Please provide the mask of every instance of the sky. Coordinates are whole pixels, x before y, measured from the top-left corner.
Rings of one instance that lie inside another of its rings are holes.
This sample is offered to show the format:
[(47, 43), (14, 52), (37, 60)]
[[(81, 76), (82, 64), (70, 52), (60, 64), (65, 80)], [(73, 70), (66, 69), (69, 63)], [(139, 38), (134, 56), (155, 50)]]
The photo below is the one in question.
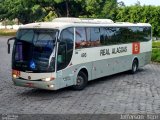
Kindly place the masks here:
[[(142, 6), (145, 5), (151, 5), (160, 6), (160, 0), (138, 0), (141, 4)], [(123, 1), (124, 2), (126, 6), (135, 5), (133, 4), (137, 3), (137, 0), (122, 0), (118, 0), (118, 2)]]

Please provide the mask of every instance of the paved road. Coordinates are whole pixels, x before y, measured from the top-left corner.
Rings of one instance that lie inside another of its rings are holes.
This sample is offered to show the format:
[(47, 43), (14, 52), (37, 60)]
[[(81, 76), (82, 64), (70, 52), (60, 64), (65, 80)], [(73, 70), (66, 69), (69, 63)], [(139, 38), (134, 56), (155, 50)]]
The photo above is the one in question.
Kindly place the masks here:
[(59, 113), (57, 114), (64, 113), (89, 113), (94, 114), (99, 113), (103, 114), (114, 113), (160, 113), (160, 65), (150, 64), (140, 69), (137, 74), (133, 75), (126, 73), (121, 73), (116, 75), (103, 78), (97, 80), (89, 83), (86, 89), (82, 91), (73, 91), (67, 88), (56, 91), (50, 91), (35, 89), (14, 86), (11, 80), (11, 55), (8, 55), (7, 52), (6, 37), (0, 37), (0, 113), (30, 113), (34, 114), (35, 113), (53, 114)]

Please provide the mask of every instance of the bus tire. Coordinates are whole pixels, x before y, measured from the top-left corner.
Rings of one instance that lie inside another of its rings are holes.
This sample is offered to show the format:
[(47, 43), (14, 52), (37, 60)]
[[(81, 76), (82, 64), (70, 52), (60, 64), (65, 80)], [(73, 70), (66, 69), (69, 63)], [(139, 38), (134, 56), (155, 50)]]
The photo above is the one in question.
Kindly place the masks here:
[(75, 90), (82, 90), (86, 87), (88, 80), (88, 79), (85, 73), (81, 71), (80, 71), (77, 76), (76, 85), (75, 85), (71, 87)]
[(132, 65), (131, 73), (134, 74), (137, 72), (138, 68), (138, 60), (136, 59), (134, 59)]

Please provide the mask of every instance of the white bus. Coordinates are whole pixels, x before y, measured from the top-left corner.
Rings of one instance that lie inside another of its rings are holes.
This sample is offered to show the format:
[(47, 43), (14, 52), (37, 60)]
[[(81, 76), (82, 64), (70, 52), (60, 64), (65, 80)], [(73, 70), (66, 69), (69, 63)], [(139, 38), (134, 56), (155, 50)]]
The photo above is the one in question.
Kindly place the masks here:
[(87, 84), (87, 82), (98, 78), (110, 75), (129, 70), (134, 74), (140, 66), (141, 67), (149, 63), (151, 58), (152, 42), (151, 29), (151, 25), (147, 23), (125, 23), (123, 22), (115, 23), (111, 20), (107, 19), (91, 19), (69, 18), (56, 18), (51, 22), (33, 23), (21, 26), (17, 32), (16, 37), (10, 38), (8, 41), (8, 52), (10, 52), (10, 47), (9, 40), (15, 40), (14, 43), (12, 55), (12, 80), (16, 86), (20, 86), (38, 88), (51, 90), (55, 90), (66, 87), (71, 86), (76, 90), (80, 90), (84, 89)]

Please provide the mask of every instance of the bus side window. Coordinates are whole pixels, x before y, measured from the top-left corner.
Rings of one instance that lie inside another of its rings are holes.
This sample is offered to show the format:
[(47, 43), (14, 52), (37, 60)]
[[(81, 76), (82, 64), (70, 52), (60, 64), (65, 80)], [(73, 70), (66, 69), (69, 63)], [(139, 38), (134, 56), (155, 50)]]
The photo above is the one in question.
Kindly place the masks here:
[(145, 41), (149, 41), (151, 38), (151, 27), (144, 27), (144, 39)]
[(100, 28), (100, 43), (101, 45), (105, 45), (105, 28), (101, 27), (103, 28)]
[(106, 27), (105, 30), (105, 45), (110, 45), (114, 44), (114, 38), (113, 40), (114, 36), (114, 32), (115, 32), (114, 28), (110, 27)]
[(94, 27), (96, 28), (91, 28), (91, 47), (95, 47), (100, 45), (100, 28), (98, 28)]
[(86, 33), (86, 29), (83, 27), (77, 27), (76, 29), (76, 33), (75, 31), (76, 35), (75, 48), (80, 49), (78, 48), (83, 48), (87, 47)]
[(57, 70), (63, 69), (68, 66), (68, 65), (71, 60), (73, 52), (73, 48), (74, 34), (74, 29), (72, 28), (69, 28), (65, 29), (61, 32), (60, 41), (58, 49), (57, 64)]

